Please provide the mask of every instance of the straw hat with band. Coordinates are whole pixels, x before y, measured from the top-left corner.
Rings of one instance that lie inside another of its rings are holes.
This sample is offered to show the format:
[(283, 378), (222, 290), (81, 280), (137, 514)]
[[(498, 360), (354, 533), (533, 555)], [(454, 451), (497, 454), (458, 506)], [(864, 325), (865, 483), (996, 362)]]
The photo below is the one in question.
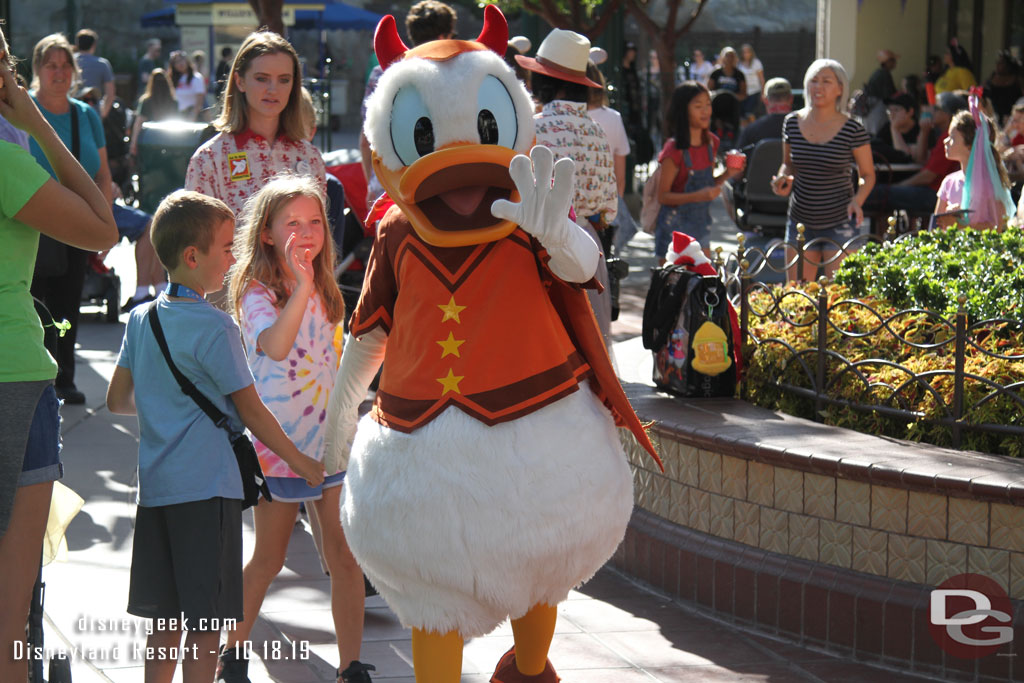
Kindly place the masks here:
[(536, 59), (517, 54), (515, 58), (519, 65), (528, 70), (555, 78), (596, 88), (602, 87), (588, 78), (585, 73), (591, 46), (590, 41), (585, 37), (572, 31), (555, 28), (544, 40), (538, 49)]

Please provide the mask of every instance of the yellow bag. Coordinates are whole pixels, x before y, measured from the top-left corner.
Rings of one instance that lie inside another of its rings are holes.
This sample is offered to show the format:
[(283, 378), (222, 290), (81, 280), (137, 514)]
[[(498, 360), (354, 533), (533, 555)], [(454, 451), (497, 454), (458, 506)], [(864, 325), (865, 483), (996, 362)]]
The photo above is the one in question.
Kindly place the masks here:
[(715, 376), (729, 369), (732, 365), (733, 361), (728, 351), (728, 339), (721, 327), (707, 319), (701, 326), (693, 337), (691, 343), (693, 351), (693, 358), (691, 364), (694, 369), (708, 376)]

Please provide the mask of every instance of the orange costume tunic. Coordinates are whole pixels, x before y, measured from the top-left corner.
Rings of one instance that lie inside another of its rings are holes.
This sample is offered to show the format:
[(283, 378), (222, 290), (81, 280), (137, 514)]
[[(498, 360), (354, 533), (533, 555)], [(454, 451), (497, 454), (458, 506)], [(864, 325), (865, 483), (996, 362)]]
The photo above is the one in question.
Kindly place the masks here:
[(394, 206), (380, 223), (368, 266), (367, 283), (352, 318), (351, 333), (358, 338), (378, 326), (388, 334), (388, 351), (372, 415), (381, 425), (408, 433), (432, 420), (451, 404), (490, 426), (524, 416), (577, 390), (581, 380), (592, 376), (592, 367), (571, 338), (548, 293), (556, 277), (546, 268), (547, 253), (537, 240), (519, 228), (501, 240), (477, 245), (452, 248), (434, 247), (421, 240), (398, 208)]

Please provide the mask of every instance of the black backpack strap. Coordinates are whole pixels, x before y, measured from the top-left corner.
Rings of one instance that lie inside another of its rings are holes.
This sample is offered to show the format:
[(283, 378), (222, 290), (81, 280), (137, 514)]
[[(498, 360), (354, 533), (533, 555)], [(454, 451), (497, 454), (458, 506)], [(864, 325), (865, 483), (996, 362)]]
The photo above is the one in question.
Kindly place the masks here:
[(163, 355), (173, 375), (183, 392), (192, 399), (207, 416), (214, 422), (216, 426), (223, 429), (232, 435), (236, 432), (229, 427), (228, 417), (209, 400), (177, 367), (172, 360), (157, 312), (157, 301), (154, 301), (149, 308), (148, 315), (150, 326)]

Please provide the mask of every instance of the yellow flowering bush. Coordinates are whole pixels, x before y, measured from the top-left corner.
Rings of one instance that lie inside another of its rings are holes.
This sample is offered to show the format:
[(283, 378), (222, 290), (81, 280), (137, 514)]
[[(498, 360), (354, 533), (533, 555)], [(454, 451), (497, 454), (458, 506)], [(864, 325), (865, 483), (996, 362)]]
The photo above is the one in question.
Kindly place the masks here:
[[(910, 300), (900, 309), (885, 297), (853, 293), (849, 284), (826, 285), (829, 324), (826, 336), (825, 395), (848, 404), (825, 404), (819, 417), (825, 422), (859, 431), (946, 446), (953, 445), (950, 427), (935, 421), (953, 418), (956, 318), (945, 310), (937, 313), (914, 307)], [(756, 342), (747, 346), (746, 397), (755, 404), (809, 418), (814, 418), (814, 398), (784, 389), (780, 384), (813, 391), (818, 361), (817, 349), (819, 284), (810, 283), (796, 290), (779, 287), (755, 290), (750, 296), (749, 330)], [(964, 357), (963, 424), (1024, 426), (1024, 406), (1007, 394), (994, 394), (996, 387), (1007, 387), (1024, 399), (1024, 327), (1017, 321), (968, 324)], [(960, 448), (1017, 456), (1024, 454), (1023, 436), (963, 429)], [(909, 415), (886, 414), (884, 407), (906, 410)], [(866, 406), (865, 410), (854, 409), (852, 405)]]

